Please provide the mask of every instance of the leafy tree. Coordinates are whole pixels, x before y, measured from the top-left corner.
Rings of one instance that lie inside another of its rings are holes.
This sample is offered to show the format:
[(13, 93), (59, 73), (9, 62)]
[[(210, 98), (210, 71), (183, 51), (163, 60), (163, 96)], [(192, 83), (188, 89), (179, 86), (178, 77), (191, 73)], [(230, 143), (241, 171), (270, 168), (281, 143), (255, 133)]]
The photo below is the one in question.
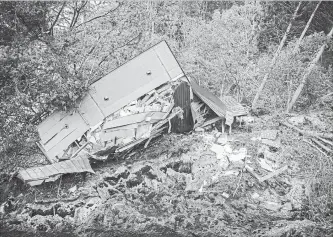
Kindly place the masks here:
[(258, 55), (257, 39), (258, 21), (261, 16), (261, 5), (253, 3), (249, 3), (242, 6), (233, 5), (230, 9), (221, 12), (215, 11), (211, 21), (205, 22), (195, 20), (191, 20), (186, 26), (188, 35), (185, 36), (185, 47), (183, 51), (182, 65), (184, 65), (187, 72), (200, 80), (202, 84), (213, 90), (219, 95), (223, 86), (223, 92), (226, 93), (234, 89), (236, 94), (249, 96), (251, 84), (257, 75), (255, 65)]

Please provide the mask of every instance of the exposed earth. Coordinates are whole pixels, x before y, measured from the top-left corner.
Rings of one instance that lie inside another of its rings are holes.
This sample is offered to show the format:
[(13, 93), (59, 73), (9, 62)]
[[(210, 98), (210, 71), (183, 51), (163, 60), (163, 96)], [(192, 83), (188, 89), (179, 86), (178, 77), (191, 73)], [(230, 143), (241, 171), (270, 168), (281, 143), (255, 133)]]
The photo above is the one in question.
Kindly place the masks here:
[[(152, 141), (147, 149), (139, 148), (120, 157), (112, 157), (104, 162), (96, 161), (92, 164), (95, 174), (64, 175), (60, 180), (34, 187), (28, 187), (14, 177), (3, 174), (0, 186), (2, 195), (0, 236), (7, 236), (235, 236), (329, 236), (333, 230), (330, 222), (333, 212), (332, 197), (322, 191), (331, 187), (331, 180), (325, 183), (321, 180), (333, 174), (332, 157), (325, 156), (303, 141), (304, 137), (293, 130), (281, 125), (280, 121), (287, 119), (273, 114), (254, 118), (254, 122), (246, 126), (234, 128), (231, 135), (220, 134), (220, 125), (207, 130), (185, 134), (166, 134)], [(233, 151), (246, 151), (245, 159), (239, 160), (217, 154), (210, 149), (214, 143), (229, 148)], [(277, 148), (264, 145), (260, 139), (262, 130), (277, 130), (281, 146)], [(254, 173), (262, 177), (283, 166), (287, 166), (286, 170), (262, 182), (252, 175), (245, 167), (251, 167)], [(314, 120), (309, 117), (301, 123), (303, 129), (325, 129)], [(316, 115), (325, 125), (332, 114)], [(317, 207), (318, 213), (313, 212)]]

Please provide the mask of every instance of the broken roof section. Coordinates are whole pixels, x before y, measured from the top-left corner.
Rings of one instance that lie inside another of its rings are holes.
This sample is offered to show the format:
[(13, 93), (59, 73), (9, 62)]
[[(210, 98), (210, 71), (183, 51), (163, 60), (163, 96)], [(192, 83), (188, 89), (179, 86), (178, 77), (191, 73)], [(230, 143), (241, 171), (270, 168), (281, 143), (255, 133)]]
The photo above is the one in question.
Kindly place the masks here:
[(166, 42), (162, 41), (110, 73), (92, 84), (89, 88), (88, 94), (84, 97), (77, 110), (68, 112), (59, 111), (52, 114), (37, 127), (41, 139), (39, 145), (44, 153), (52, 163), (56, 161), (64, 154), (66, 148), (78, 138), (82, 136), (89, 128), (94, 126), (102, 121), (107, 117), (120, 109), (139, 97), (167, 82), (174, 80), (183, 76), (183, 72)]
[(88, 158), (79, 157), (77, 158), (57, 163), (40, 167), (29, 168), (25, 170), (20, 170), (17, 176), (20, 179), (30, 185), (33, 186), (41, 184), (44, 182), (54, 181), (60, 177), (60, 175), (68, 173), (76, 173), (87, 172), (94, 173), (90, 165)]
[(227, 108), (225, 104), (216, 96), (212, 93), (206, 89), (198, 85), (193, 79), (189, 79), (190, 83), (194, 93), (195, 94), (206, 104), (220, 117), (225, 117), (226, 115)]
[(165, 41), (163, 41), (110, 73), (106, 76), (97, 81), (91, 85), (89, 93), (96, 103), (105, 117), (115, 112), (139, 97), (161, 85), (182, 75), (183, 73), (179, 65), (170, 50)]
[(226, 105), (227, 111), (231, 112), (233, 116), (240, 116), (247, 115), (249, 111), (245, 108), (239, 103), (231, 96), (225, 96), (220, 100)]

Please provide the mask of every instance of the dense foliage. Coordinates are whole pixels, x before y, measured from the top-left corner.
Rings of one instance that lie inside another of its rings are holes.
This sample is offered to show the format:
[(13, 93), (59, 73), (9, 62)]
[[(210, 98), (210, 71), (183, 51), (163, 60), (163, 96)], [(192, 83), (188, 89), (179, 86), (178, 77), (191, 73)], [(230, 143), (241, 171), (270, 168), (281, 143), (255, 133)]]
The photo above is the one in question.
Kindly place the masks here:
[[(143, 2), (75, 1), (73, 2), (0, 2), (0, 81), (1, 85), (0, 98), (0, 119), (1, 123), (0, 142), (2, 152), (24, 147), (36, 139), (35, 125), (49, 113), (57, 109), (65, 110), (76, 106), (89, 84), (164, 38), (172, 48), (186, 73), (195, 78), (218, 95), (233, 94), (241, 101), (249, 103), (253, 98), (298, 3), (294, 2), (190, 2), (149, 1)], [(260, 106), (265, 106), (272, 110), (285, 110), (288, 98), (298, 85), (301, 77), (319, 48), (326, 40), (325, 36), (331, 28), (333, 3), (322, 2), (297, 53), (292, 53), (296, 41), (318, 2), (303, 2), (289, 34), (288, 39), (271, 73), (260, 100)], [(332, 71), (331, 66), (332, 42), (327, 42), (330, 46), (325, 52), (319, 65), (315, 68), (308, 81), (305, 92), (298, 102), (298, 109), (317, 104), (318, 99), (332, 91)]]

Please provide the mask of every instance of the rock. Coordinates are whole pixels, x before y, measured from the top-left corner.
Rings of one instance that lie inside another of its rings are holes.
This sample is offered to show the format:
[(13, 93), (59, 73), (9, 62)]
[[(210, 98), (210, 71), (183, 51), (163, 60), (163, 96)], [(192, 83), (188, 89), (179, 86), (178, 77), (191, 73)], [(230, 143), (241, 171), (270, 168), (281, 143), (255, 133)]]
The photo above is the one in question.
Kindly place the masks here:
[(244, 160), (247, 154), (247, 149), (245, 148), (241, 148), (237, 151), (234, 151), (232, 154), (228, 155), (228, 157), (231, 163), (232, 162), (238, 162)]
[(268, 162), (264, 159), (259, 158), (259, 161), (258, 161), (261, 167), (266, 170), (271, 171), (271, 172), (275, 170), (268, 164)]
[(230, 145), (228, 144), (227, 143), (224, 147), (225, 152), (228, 153), (232, 153), (232, 149)]
[(75, 193), (73, 192), (77, 191), (77, 186), (76, 185), (72, 187), (73, 188), (68, 189), (69, 193)]
[(217, 159), (221, 159), (223, 156), (227, 155), (232, 152), (232, 150), (230, 146), (231, 145), (226, 144), (225, 146), (217, 145), (218, 144), (213, 144), (211, 148), (209, 149), (212, 151), (216, 153)]
[(88, 202), (86, 202), (86, 206), (89, 207), (91, 207), (99, 202), (101, 199), (97, 197), (92, 197), (94, 198), (90, 198)]
[(56, 212), (60, 217), (64, 217), (68, 215), (72, 215), (74, 212), (74, 208), (68, 207), (70, 206), (63, 205), (59, 207), (58, 207), (56, 211)]
[(139, 164), (135, 166), (131, 169), (131, 173), (136, 174), (142, 174), (147, 173), (150, 169), (151, 171), (152, 167), (148, 165), (144, 164)]
[(205, 129), (201, 127), (197, 127), (197, 129), (196, 127), (194, 131), (197, 132), (205, 132)]
[(218, 137), (217, 142), (219, 144), (223, 145), (227, 144), (228, 140), (227, 134), (222, 134), (222, 135)]
[(226, 170), (227, 169), (229, 165), (229, 161), (226, 156), (221, 156), (219, 160), (219, 161), (218, 165), (224, 170)]
[(97, 191), (99, 195), (102, 200), (106, 200), (110, 198), (110, 196), (109, 192), (107, 188), (103, 188), (97, 187)]
[(128, 170), (126, 166), (120, 166), (113, 175), (114, 176), (123, 176), (127, 171), (128, 173)]
[(254, 198), (256, 200), (260, 198), (260, 195), (259, 194), (255, 192), (255, 194), (254, 192), (251, 196), (253, 200)]
[(224, 192), (223, 191), (222, 196), (227, 199), (231, 196), (227, 193), (225, 192)]
[[(223, 134), (220, 132), (216, 131), (215, 136), (217, 138), (221, 137)], [(226, 135), (226, 134), (225, 133), (225, 135)]]
[(249, 124), (254, 123), (255, 119), (254, 121), (254, 117), (250, 116), (242, 116), (241, 119), (245, 124)]
[(288, 202), (284, 204), (282, 208), (283, 211), (291, 211), (293, 208), (291, 203), (289, 202)]
[(5, 208), (6, 202), (5, 202), (1, 204), (0, 209), (0, 216), (1, 218), (4, 214), (5, 216), (6, 211), (5, 213)]
[(305, 116), (301, 115), (297, 115), (299, 116), (292, 117), (288, 119), (288, 122), (294, 125), (298, 125), (306, 123), (305, 122)]
[(79, 224), (84, 223), (86, 222), (89, 217), (91, 213), (92, 208), (78, 207), (80, 208), (76, 208), (74, 214), (74, 222), (79, 225)]
[(138, 185), (143, 182), (143, 177), (135, 174), (130, 174), (127, 179), (126, 184), (127, 187), (130, 188), (131, 188)]
[(275, 202), (270, 201), (266, 201), (264, 202), (260, 205), (263, 205), (261, 206), (268, 210), (273, 211), (278, 211), (282, 208), (280, 204)]

